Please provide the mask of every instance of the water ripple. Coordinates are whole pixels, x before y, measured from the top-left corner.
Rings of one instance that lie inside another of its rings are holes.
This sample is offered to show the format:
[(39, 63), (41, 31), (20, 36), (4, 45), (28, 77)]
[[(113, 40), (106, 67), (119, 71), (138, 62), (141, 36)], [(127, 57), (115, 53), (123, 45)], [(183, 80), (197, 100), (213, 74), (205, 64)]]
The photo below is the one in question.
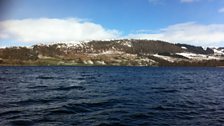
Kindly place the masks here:
[(224, 86), (223, 81), (224, 73), (223, 69), (217, 68), (195, 68), (149, 67), (0, 67), (0, 125), (6, 125), (41, 126), (50, 125), (54, 126), (63, 125), (90, 125), (99, 126), (128, 125), (132, 126), (139, 125), (178, 125), (182, 126), (186, 125), (223, 125), (224, 121)]

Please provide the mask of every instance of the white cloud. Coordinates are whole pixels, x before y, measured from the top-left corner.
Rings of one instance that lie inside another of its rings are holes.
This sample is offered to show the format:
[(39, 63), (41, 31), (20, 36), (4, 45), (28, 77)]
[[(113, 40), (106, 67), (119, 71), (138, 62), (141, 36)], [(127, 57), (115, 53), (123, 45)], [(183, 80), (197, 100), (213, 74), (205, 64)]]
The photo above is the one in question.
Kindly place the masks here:
[(200, 0), (180, 0), (181, 3), (191, 3), (199, 1)]
[(141, 34), (131, 34), (126, 37), (129, 38), (133, 38), (159, 40), (164, 40), (169, 42), (182, 43), (190, 44), (194, 45), (203, 46), (218, 46), (223, 45), (224, 41), (224, 24), (217, 24), (203, 25), (192, 22), (187, 22), (189, 23), (185, 23), (168, 26), (167, 28), (162, 29), (161, 28), (159, 33), (154, 34), (148, 33), (150, 34), (145, 33)]
[(224, 6), (223, 8), (221, 8), (217, 11), (220, 13), (224, 13)]
[(0, 24), (0, 39), (7, 39), (24, 42), (34, 42), (32, 43), (38, 42), (69, 41), (77, 41), (88, 40), (109, 39), (116, 38), (119, 36), (119, 32), (116, 30), (105, 29), (103, 26), (90, 22), (84, 21), (77, 19), (73, 18), (67, 19), (54, 19), (43, 18), (39, 19), (29, 19), (15, 20), (11, 20), (1, 21)]
[[(153, 31), (149, 29), (150, 30), (140, 30), (133, 34), (128, 34), (127, 36), (121, 35), (119, 31), (104, 28), (102, 25), (90, 22), (72, 18), (70, 19), (53, 19), (44, 18), (40, 19), (30, 19), (14, 20), (0, 21), (0, 40), (13, 40), (16, 42), (24, 42), (28, 43), (31, 42), (34, 44), (42, 42), (65, 42), (78, 41), (93, 40), (116, 39), (126, 38), (141, 39), (162, 40), (177, 43), (183, 43), (202, 46), (224, 46), (224, 24), (214, 24), (204, 25), (193, 22), (184, 23), (172, 25), (162, 29), (157, 29), (153, 34)], [(2, 44), (3, 46), (8, 44)], [(23, 45), (23, 43), (20, 44)]]

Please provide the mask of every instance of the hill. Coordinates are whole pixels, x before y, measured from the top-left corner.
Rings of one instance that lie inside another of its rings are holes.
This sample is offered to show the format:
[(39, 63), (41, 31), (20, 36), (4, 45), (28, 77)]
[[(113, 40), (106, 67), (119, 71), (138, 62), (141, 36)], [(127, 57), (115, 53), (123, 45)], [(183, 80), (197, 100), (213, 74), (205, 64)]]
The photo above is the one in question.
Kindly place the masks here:
[(220, 47), (220, 48), (204, 48), (191, 45), (183, 44), (175, 44), (167, 42), (162, 41), (144, 40), (129, 40), (126, 39), (122, 40), (98, 41), (82, 42), (78, 44), (66, 43), (59, 43), (47, 45), (42, 44), (33, 46), (28, 48), (26, 47), (13, 47), (0, 49), (0, 65), (90, 65), (129, 66), (224, 66), (224, 49)]

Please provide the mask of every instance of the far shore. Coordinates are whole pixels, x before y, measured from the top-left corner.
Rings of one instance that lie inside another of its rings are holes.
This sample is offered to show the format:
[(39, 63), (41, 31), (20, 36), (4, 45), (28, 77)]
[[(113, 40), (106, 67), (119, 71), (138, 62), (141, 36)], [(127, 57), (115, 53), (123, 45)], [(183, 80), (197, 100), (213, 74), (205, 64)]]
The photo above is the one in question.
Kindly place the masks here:
[(70, 67), (211, 67), (224, 68), (224, 66), (211, 66), (195, 65), (183, 65), (185, 66), (181, 65), (169, 65), (153, 66), (148, 66), (132, 65), (90, 65), (86, 64), (66, 65), (49, 64), (47, 64), (41, 65), (37, 64), (0, 64), (0, 67), (67, 67), (65, 66)]

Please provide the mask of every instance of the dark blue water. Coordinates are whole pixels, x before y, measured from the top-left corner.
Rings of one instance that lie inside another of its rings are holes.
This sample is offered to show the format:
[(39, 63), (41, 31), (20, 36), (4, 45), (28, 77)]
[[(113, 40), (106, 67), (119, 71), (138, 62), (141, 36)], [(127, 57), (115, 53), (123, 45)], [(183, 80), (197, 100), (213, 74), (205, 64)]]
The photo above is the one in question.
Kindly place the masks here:
[(81, 125), (85, 126), (90, 125), (177, 125), (183, 126), (194, 125), (224, 125), (224, 68), (196, 68), (160, 67), (156, 68), (148, 67), (0, 67), (0, 125), (29, 125), (42, 126)]

